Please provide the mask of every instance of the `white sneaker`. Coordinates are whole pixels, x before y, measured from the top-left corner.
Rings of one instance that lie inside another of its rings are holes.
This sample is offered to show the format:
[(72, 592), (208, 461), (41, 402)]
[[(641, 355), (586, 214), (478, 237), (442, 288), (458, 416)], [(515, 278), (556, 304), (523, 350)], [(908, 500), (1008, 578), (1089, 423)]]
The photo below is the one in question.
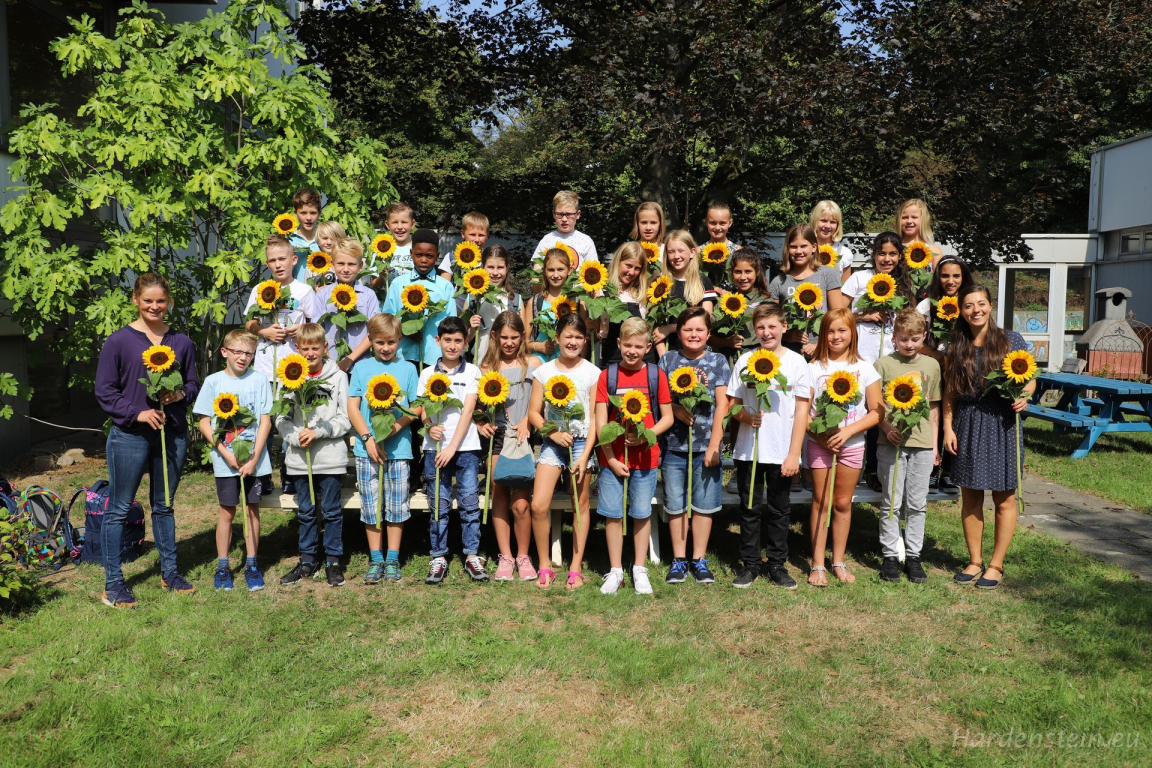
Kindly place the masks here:
[(632, 571), (632, 577), (636, 594), (652, 594), (653, 592), (646, 567), (640, 566), (633, 566)]
[(604, 582), (601, 588), (601, 594), (609, 595), (616, 594), (624, 579), (624, 574), (622, 569), (612, 569), (604, 578)]

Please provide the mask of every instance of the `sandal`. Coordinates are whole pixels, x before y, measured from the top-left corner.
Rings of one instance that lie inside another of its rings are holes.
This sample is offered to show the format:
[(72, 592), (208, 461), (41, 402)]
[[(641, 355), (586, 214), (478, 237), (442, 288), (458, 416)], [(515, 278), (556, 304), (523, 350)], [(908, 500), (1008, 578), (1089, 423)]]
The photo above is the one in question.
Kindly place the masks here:
[(867, 475), (866, 482), (867, 487), (875, 492), (882, 493), (883, 491), (883, 486), (881, 481), (876, 473), (871, 473)]
[(550, 569), (543, 568), (539, 570), (536, 586), (541, 589), (549, 589), (555, 579), (556, 573)]
[(581, 588), (585, 582), (582, 572), (576, 571), (569, 571), (565, 589), (571, 591)]
[(819, 582), (814, 582), (811, 577), (811, 574), (815, 574), (819, 573), (822, 574), (826, 572), (826, 568), (823, 566), (812, 566), (810, 569), (810, 577), (808, 582), (811, 586), (823, 588), (828, 586), (826, 579), (823, 583)]
[(994, 589), (1000, 586), (1003, 580), (1005, 573), (1003, 565), (999, 566), (989, 565), (984, 573), (986, 574), (988, 570), (994, 569), (1000, 572), (1000, 578), (996, 580), (992, 580), (983, 575), (975, 582), (975, 586), (982, 589)]
[(972, 574), (964, 573), (963, 570), (954, 575), (954, 582), (961, 585), (971, 585), (981, 576), (984, 570), (984, 564), (980, 563), (970, 562), (967, 567), (977, 566), (981, 571), (976, 574)]
[(834, 570), (838, 568), (842, 569), (845, 575), (844, 579), (838, 576), (837, 577), (841, 583), (852, 583), (856, 581), (854, 575), (849, 572), (845, 562), (834, 562), (831, 567)]

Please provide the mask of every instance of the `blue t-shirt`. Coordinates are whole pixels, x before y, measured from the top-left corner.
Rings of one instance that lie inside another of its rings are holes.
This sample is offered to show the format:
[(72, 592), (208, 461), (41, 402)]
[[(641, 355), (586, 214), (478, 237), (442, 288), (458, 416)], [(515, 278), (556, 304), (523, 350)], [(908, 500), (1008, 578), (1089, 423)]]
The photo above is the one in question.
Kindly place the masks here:
[[(214, 401), (221, 393), (233, 393), (237, 398), (240, 406), (248, 408), (255, 417), (251, 426), (245, 428), (236, 436), (225, 440), (229, 445), (235, 438), (252, 441), (254, 445), (261, 416), (269, 415), (273, 398), (270, 381), (262, 374), (250, 368), (240, 377), (234, 377), (222, 370), (206, 377), (193, 406), (193, 414), (212, 417), (215, 427), (217, 420), (214, 413)], [(212, 454), (213, 469), (215, 477), (234, 477), (239, 474), (223, 458), (217, 449), (213, 447)], [(267, 443), (257, 462), (255, 476), (271, 475), (272, 469)]]
[[(371, 432), (371, 411), (366, 394), (370, 380), (381, 373), (387, 373), (396, 378), (402, 393), (397, 399), (397, 405), (408, 406), (412, 398), (417, 394), (418, 378), (416, 367), (411, 363), (400, 359), (384, 362), (372, 357), (360, 361), (353, 367), (349, 386), (349, 397), (360, 397), (360, 412)], [(413, 458), (411, 441), (409, 430), (403, 429), (380, 444), (387, 460), (409, 460)], [(367, 450), (358, 438), (353, 447), (355, 457), (368, 458)], [(403, 414), (396, 410), (397, 419)]]
[[(727, 386), (732, 372), (728, 363), (722, 354), (709, 350), (699, 359), (692, 360), (684, 356), (680, 350), (670, 350), (661, 357), (659, 366), (667, 375), (671, 383), (671, 373), (681, 367), (691, 367), (695, 369), (701, 382), (708, 390), (714, 402), (716, 398), (716, 386)], [(714, 413), (714, 404), (703, 403), (696, 407), (693, 428), (693, 453), (701, 452), (706, 448), (711, 436)], [(667, 433), (666, 450), (684, 453), (688, 451), (688, 426), (676, 418), (672, 427)], [(672, 391), (673, 403), (677, 402), (677, 394)]]

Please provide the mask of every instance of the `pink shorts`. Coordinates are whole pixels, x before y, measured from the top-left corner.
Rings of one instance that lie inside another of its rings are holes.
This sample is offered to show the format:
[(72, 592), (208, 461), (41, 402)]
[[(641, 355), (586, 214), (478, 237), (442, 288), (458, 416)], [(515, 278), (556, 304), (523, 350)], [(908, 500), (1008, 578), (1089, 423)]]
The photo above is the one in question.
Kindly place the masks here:
[[(813, 440), (806, 442), (809, 467), (813, 469), (826, 469), (831, 468), (834, 454)], [(842, 448), (837, 459), (839, 464), (855, 469), (861, 469), (863, 465), (866, 447), (863, 442), (858, 445)]]

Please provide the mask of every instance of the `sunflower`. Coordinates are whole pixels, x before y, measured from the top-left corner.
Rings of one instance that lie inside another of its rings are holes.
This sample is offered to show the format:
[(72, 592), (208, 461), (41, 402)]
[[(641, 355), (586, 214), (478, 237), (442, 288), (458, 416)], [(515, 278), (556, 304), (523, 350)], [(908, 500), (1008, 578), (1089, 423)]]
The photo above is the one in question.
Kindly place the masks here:
[(440, 373), (434, 373), (429, 378), (425, 387), (425, 395), (433, 402), (442, 402), (446, 401), (451, 393), (451, 380), (447, 375)]
[(701, 259), (708, 264), (723, 264), (727, 259), (730, 251), (725, 243), (709, 243), (702, 248), (701, 253)]
[(558, 241), (554, 244), (553, 248), (563, 250), (569, 257), (571, 267), (574, 269), (579, 262), (579, 256), (573, 248), (565, 243)]
[(373, 377), (368, 382), (366, 394), (369, 406), (374, 409), (387, 409), (393, 406), (400, 392), (398, 380), (393, 375), (386, 373), (380, 373)]
[(357, 302), (357, 297), (355, 289), (351, 286), (343, 284), (337, 284), (333, 289), (330, 295), (330, 302), (341, 311), (348, 312), (356, 308)]
[(673, 392), (680, 394), (686, 394), (693, 391), (699, 385), (699, 380), (696, 372), (694, 368), (687, 366), (683, 366), (674, 370), (669, 378), (669, 385)]
[(912, 375), (901, 375), (889, 382), (885, 389), (885, 399), (888, 406), (901, 411), (909, 411), (920, 403), (922, 399), (921, 386), (916, 377)]
[(647, 294), (648, 301), (650, 305), (658, 304), (669, 296), (673, 286), (673, 281), (665, 275), (661, 275), (654, 280), (649, 286)]
[(373, 240), (370, 247), (372, 251), (378, 258), (385, 259), (389, 259), (393, 254), (397, 245), (395, 238), (389, 233), (383, 233), (376, 236)]
[(273, 222), (273, 227), (277, 234), (284, 236), (288, 236), (296, 232), (299, 222), (295, 215), (291, 213), (285, 213), (276, 217)]
[(256, 293), (256, 302), (261, 309), (268, 310), (275, 310), (281, 295), (281, 284), (274, 280), (267, 280), (262, 282), (257, 286)]
[(606, 285), (608, 281), (608, 274), (607, 270), (601, 263), (594, 261), (588, 261), (579, 268), (579, 278), (582, 289), (588, 293), (592, 293), (602, 290)]
[(418, 283), (414, 283), (405, 287), (401, 292), (400, 298), (405, 313), (416, 313), (421, 312), (428, 306), (429, 300), (429, 294), (426, 288), (422, 285)]
[(167, 371), (175, 362), (175, 355), (173, 350), (169, 347), (165, 345), (153, 345), (144, 351), (142, 355), (142, 360), (145, 367), (153, 373), (161, 373)]
[(552, 310), (556, 317), (558, 319), (577, 311), (577, 305), (575, 301), (563, 295), (561, 295), (552, 300), (551, 305)]
[(890, 275), (883, 273), (877, 273), (870, 278), (866, 287), (866, 291), (869, 298), (874, 302), (881, 304), (889, 302), (896, 294), (896, 282)]
[(285, 357), (280, 363), (277, 370), (277, 378), (286, 389), (293, 390), (300, 388), (304, 383), (307, 377), (309, 365), (307, 360), (301, 355), (297, 353), (292, 353)]
[(816, 284), (809, 282), (805, 282), (797, 286), (793, 295), (793, 299), (800, 309), (806, 311), (813, 311), (819, 309), (823, 303), (823, 292)]
[(571, 401), (574, 397), (576, 393), (574, 384), (568, 377), (561, 375), (557, 375), (548, 379), (545, 385), (544, 394), (549, 403), (558, 408), (565, 408)]
[(858, 383), (856, 377), (848, 371), (840, 370), (830, 375), (825, 384), (825, 390), (831, 400), (842, 405), (854, 400), (858, 393)]
[(1024, 350), (1018, 350), (1009, 353), (1004, 359), (1002, 366), (1002, 371), (1009, 380), (1017, 384), (1025, 384), (1035, 376), (1037, 369), (1036, 361), (1030, 353)]
[(232, 393), (225, 392), (218, 395), (213, 402), (213, 411), (218, 418), (225, 420), (231, 420), (236, 416), (239, 410), (239, 405), (237, 396)]
[(825, 244), (818, 247), (817, 260), (820, 265), (827, 267), (835, 267), (839, 260), (839, 255), (833, 246)]
[(736, 292), (732, 292), (724, 295), (720, 301), (720, 307), (723, 313), (733, 318), (740, 318), (745, 314), (747, 307), (747, 301), (744, 295)]
[(479, 378), (478, 385), (478, 399), (484, 405), (491, 407), (505, 403), (509, 395), (510, 389), (510, 384), (507, 378), (498, 371), (490, 371)]
[(950, 296), (952, 297), (942, 297), (938, 302), (936, 311), (936, 315), (939, 319), (947, 321), (953, 321), (959, 316), (958, 297)]
[(747, 369), (750, 375), (755, 379), (762, 382), (767, 382), (779, 373), (780, 361), (775, 352), (767, 349), (759, 349), (750, 356), (747, 362)]
[(463, 241), (456, 246), (454, 253), (454, 259), (457, 265), (463, 270), (471, 270), (481, 265), (482, 256), (480, 248), (470, 241)]
[(641, 241), (639, 244), (646, 254), (647, 262), (651, 264), (659, 262), (661, 256), (659, 244), (647, 241)]
[(310, 272), (317, 275), (324, 274), (330, 270), (332, 263), (332, 257), (327, 253), (323, 251), (312, 251), (307, 258), (307, 267)]
[(482, 266), (466, 272), (463, 278), (463, 284), (468, 294), (475, 296), (480, 296), (487, 292), (491, 283), (490, 278), (486, 270)]
[(917, 240), (908, 245), (905, 249), (904, 257), (906, 265), (910, 268), (915, 269), (924, 269), (930, 265), (933, 257), (931, 249), (923, 242)]
[(641, 423), (650, 412), (650, 409), (647, 397), (636, 390), (629, 390), (621, 397), (621, 411), (625, 418), (635, 423)]

